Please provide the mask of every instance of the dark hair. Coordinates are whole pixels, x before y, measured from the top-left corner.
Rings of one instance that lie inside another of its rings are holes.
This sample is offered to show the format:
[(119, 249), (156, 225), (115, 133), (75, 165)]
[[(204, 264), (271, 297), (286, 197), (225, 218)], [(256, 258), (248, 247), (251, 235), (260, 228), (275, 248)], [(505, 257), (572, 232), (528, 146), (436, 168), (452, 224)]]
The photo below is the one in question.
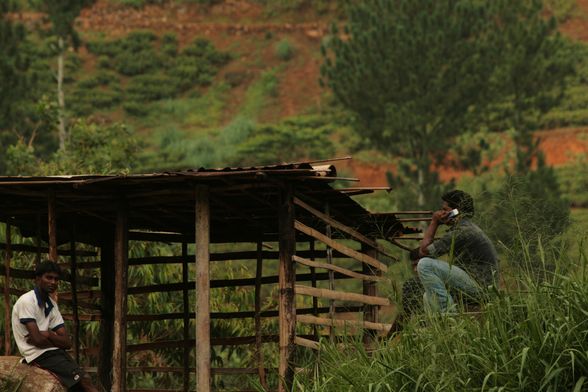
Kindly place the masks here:
[(61, 276), (61, 269), (55, 262), (51, 261), (44, 261), (40, 263), (39, 263), (35, 269), (35, 277), (38, 277), (44, 275), (45, 273), (54, 272)]
[(474, 216), (475, 211), (474, 206), (474, 201), (472, 197), (467, 193), (463, 191), (459, 190), (452, 190), (442, 195), (442, 200), (446, 201), (450, 207), (458, 209), (463, 215), (470, 216)]

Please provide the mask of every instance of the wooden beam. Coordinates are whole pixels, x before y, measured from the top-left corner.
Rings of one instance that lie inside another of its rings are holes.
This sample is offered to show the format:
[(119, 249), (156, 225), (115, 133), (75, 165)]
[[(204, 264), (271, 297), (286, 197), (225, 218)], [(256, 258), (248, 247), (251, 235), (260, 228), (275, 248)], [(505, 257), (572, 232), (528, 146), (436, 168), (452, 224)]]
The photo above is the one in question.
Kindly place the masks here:
[(303, 338), (298, 336), (296, 337), (295, 338), (295, 344), (308, 348), (310, 348), (314, 350), (319, 350), (320, 346), (319, 342), (309, 339)]
[(294, 349), (295, 328), (296, 324), (295, 288), (295, 272), (292, 257), (295, 253), (296, 239), (294, 227), (295, 218), (294, 214), (293, 191), (291, 184), (285, 183), (281, 194), (279, 210), (279, 251), (280, 255), (279, 270), (279, 365), (278, 370), (279, 381), (278, 392), (290, 391), (293, 380), (294, 370), (291, 362)]
[(387, 332), (391, 326), (390, 324), (376, 323), (356, 320), (352, 320), (334, 319), (317, 317), (310, 315), (302, 315), (304, 316), (299, 316), (298, 320), (300, 323), (304, 323), (320, 325), (332, 327), (353, 327), (374, 330), (383, 332)]
[(322, 242), (336, 250), (350, 257), (379, 269), (385, 272), (387, 269), (386, 265), (373, 258), (341, 244), (336, 241), (329, 238), (325, 235), (309, 227), (298, 221), (295, 221), (294, 225), (296, 229)]
[(184, 342), (182, 375), (183, 377), (183, 392), (189, 392), (189, 387), (190, 375), (189, 371), (190, 347), (188, 344), (189, 339), (190, 317), (189, 301), (188, 282), (189, 269), (188, 262), (188, 244), (184, 241), (182, 244), (182, 279), (184, 286), (183, 293), (183, 310), (182, 314), (183, 318), (183, 334)]
[(200, 392), (210, 392), (211, 388), (211, 362), (210, 327), (210, 217), (209, 188), (204, 185), (197, 185), (195, 190), (196, 214), (195, 220), (196, 268), (196, 354), (196, 389)]
[(10, 289), (10, 267), (12, 256), (11, 241), (11, 225), (7, 222), (5, 226), (6, 228), (6, 244), (4, 268), (4, 306), (5, 314), (4, 319), (5, 323), (4, 328), (4, 351), (6, 356), (11, 355), (11, 317), (8, 316), (11, 314)]
[[(371, 305), (366, 305), (364, 310), (363, 321), (377, 323), (378, 321), (378, 315), (379, 307)], [(363, 294), (367, 296), (377, 297), (378, 294), (376, 282), (372, 281), (363, 281)], [(363, 263), (363, 270), (364, 274), (378, 278), (380, 277), (381, 271), (372, 269), (367, 265)], [(363, 254), (364, 253), (377, 259), (378, 254), (378, 250), (372, 247), (362, 245)], [(374, 337), (369, 331), (365, 331), (363, 335), (364, 339), (364, 343), (367, 347), (372, 345)]]
[(76, 245), (76, 228), (74, 223), (71, 227), (71, 239), (70, 243), (71, 255), (70, 259), (71, 263), (71, 269), (70, 273), (71, 277), (70, 281), (71, 287), (72, 312), (73, 314), (74, 354), (76, 361), (79, 365), (80, 357), (79, 355), (80, 351), (80, 324), (78, 308), (77, 278), (77, 268)]
[(261, 293), (262, 285), (261, 281), (263, 273), (263, 253), (262, 249), (263, 245), (262, 236), (260, 233), (260, 238), (257, 244), (256, 252), (257, 252), (255, 285), (255, 294), (254, 292), (255, 299), (254, 308), (255, 315), (254, 319), (256, 342), (256, 350), (255, 354), (258, 366), (258, 376), (261, 384), (265, 390), (268, 390), (267, 382), (264, 363), (264, 358), (262, 348), (261, 333), (262, 329), (261, 314)]
[(378, 276), (365, 274), (361, 274), (351, 270), (332, 264), (316, 262), (294, 255), (293, 260), (298, 263), (305, 265), (312, 268), (320, 268), (338, 272), (342, 274), (350, 277), (359, 279), (367, 281), (371, 281), (375, 282), (384, 280), (383, 278)]
[(49, 260), (56, 262), (58, 261), (57, 240), (56, 208), (56, 203), (55, 192), (51, 189), (48, 194), (48, 230), (49, 252)]
[(120, 200), (117, 207), (114, 248), (115, 250), (115, 275), (114, 332), (113, 363), (113, 379), (112, 392), (126, 392), (126, 375), (127, 317), (128, 253), (128, 233), (127, 206), (125, 200)]
[(383, 254), (397, 261), (396, 257), (388, 253), (384, 250), (380, 248), (376, 241), (367, 237), (354, 229), (347, 226), (330, 217), (328, 214), (323, 213), (316, 209), (311, 206), (300, 199), (295, 197), (293, 202), (298, 206), (304, 209), (323, 221), (325, 224), (329, 225), (333, 228), (345, 233), (349, 235), (355, 239), (363, 243), (379, 250)]
[(358, 302), (371, 305), (381, 305), (383, 306), (390, 305), (390, 301), (386, 298), (369, 296), (361, 294), (324, 289), (311, 287), (297, 284), (295, 289), (298, 294), (307, 295), (336, 300)]
[(99, 334), (98, 376), (100, 382), (106, 391), (111, 391), (112, 385), (112, 372), (113, 364), (112, 360), (114, 328), (114, 317), (115, 287), (113, 278), (115, 274), (114, 267), (114, 229), (110, 235), (102, 239), (100, 254), (100, 261), (101, 265), (100, 272), (100, 289), (102, 294), (100, 327)]

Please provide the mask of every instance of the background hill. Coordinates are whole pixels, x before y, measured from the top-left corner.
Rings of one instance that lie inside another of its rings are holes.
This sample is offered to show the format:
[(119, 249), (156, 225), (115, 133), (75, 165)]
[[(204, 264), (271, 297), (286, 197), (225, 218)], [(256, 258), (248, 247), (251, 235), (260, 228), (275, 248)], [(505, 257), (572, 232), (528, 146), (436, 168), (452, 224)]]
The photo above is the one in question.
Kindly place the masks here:
[[(350, 128), (348, 115), (336, 104), (329, 90), (320, 86), (321, 45), (329, 41), (329, 25), (343, 20), (339, 1), (184, 1), (98, 0), (90, 7), (83, 9), (74, 24), (82, 39), (78, 50), (67, 53), (65, 99), (70, 117), (88, 117), (106, 123), (121, 122), (127, 125), (141, 141), (144, 152), (134, 170), (156, 170), (187, 167), (230, 165), (323, 158), (333, 156), (353, 155), (355, 160), (340, 165), (347, 174), (361, 178), (361, 185), (378, 186), (388, 185), (386, 173), (395, 169), (396, 164), (391, 157), (366, 149)], [(537, 132), (549, 165), (564, 166), (581, 158), (588, 150), (588, 65), (588, 52), (582, 44), (588, 40), (588, 0), (551, 0), (546, 3), (546, 12), (555, 15), (560, 23), (560, 31), (572, 41), (582, 43), (578, 77), (573, 80), (561, 104), (537, 122)], [(54, 83), (49, 73), (54, 72), (54, 57), (50, 50), (51, 39), (39, 35), (34, 40), (44, 57), (44, 86), (47, 97), (53, 95)], [(25, 4), (12, 18), (23, 22), (32, 31), (47, 25), (44, 15)], [(488, 158), (495, 166), (503, 163), (510, 149), (508, 141), (495, 141), (496, 149)], [(325, 132), (296, 139), (286, 137), (293, 127), (304, 128), (310, 126)], [(468, 174), (468, 169), (447, 166), (441, 168), (441, 179), (448, 180)], [(269, 125), (273, 133), (271, 140), (265, 140), (256, 129), (261, 125)]]

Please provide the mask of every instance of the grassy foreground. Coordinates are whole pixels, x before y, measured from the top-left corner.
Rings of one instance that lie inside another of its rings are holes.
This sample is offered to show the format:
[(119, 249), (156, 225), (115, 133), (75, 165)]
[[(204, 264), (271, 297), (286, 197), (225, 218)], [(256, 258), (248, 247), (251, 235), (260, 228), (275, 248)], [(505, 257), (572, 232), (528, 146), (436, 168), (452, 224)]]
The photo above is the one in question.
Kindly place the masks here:
[(538, 281), (537, 274), (516, 268), (516, 272), (505, 272), (508, 288), (494, 291), (482, 315), (475, 317), (464, 315), (456, 317), (424, 317), (412, 320), (404, 331), (391, 339), (378, 342), (374, 350), (368, 353), (358, 341), (336, 346), (324, 342), (310, 373), (300, 373), (296, 376), (294, 390), (324, 392), (361, 391), (534, 391), (588, 391), (588, 262), (584, 243), (580, 243), (575, 258), (564, 256), (551, 261), (545, 252), (539, 259), (549, 272), (542, 271), (545, 279)]

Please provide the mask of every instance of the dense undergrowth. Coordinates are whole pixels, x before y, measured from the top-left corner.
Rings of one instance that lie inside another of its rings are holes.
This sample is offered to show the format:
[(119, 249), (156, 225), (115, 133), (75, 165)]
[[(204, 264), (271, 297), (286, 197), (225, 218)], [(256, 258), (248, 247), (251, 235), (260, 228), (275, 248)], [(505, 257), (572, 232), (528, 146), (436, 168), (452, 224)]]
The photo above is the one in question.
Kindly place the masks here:
[(553, 271), (543, 270), (539, 280), (537, 270), (528, 270), (525, 266), (537, 267), (536, 260), (526, 259), (521, 268), (516, 268), (513, 259), (503, 264), (506, 283), (499, 289), (492, 289), (490, 300), (483, 309), (482, 314), (475, 316), (436, 317), (428, 316), (414, 317), (403, 331), (389, 339), (380, 340), (369, 352), (358, 341), (350, 341), (342, 346), (324, 342), (314, 364), (312, 373), (300, 373), (295, 379), (295, 390), (319, 392), (334, 391), (572, 391), (588, 391), (588, 353), (588, 262), (582, 241), (579, 253), (571, 257), (564, 256), (554, 260), (547, 253), (540, 260), (543, 266), (550, 264), (557, 266)]

